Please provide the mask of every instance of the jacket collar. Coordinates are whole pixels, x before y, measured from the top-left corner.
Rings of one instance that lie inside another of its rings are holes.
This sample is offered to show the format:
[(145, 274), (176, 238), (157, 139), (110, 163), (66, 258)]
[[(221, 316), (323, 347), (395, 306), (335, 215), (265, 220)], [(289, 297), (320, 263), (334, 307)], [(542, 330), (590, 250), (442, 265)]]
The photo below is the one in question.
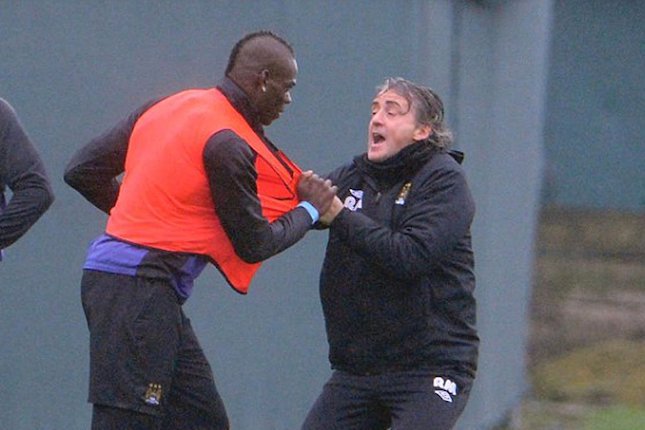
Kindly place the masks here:
[(392, 157), (382, 162), (377, 163), (368, 160), (366, 153), (356, 157), (354, 161), (360, 171), (372, 178), (381, 186), (386, 186), (411, 177), (430, 159), (437, 150), (433, 145), (426, 141), (422, 141), (408, 146)]
[(255, 131), (262, 135), (264, 132), (263, 127), (259, 121), (257, 111), (250, 103), (250, 101), (247, 95), (234, 81), (227, 77), (225, 77), (218, 83), (217, 87), (224, 95), (238, 112), (243, 116)]

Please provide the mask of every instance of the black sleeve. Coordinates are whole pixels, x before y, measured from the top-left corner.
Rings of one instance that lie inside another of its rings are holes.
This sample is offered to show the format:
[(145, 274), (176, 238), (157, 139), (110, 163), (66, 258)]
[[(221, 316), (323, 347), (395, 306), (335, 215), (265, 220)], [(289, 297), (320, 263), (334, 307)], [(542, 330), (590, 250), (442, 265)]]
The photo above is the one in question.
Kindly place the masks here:
[(271, 223), (263, 215), (257, 191), (257, 173), (254, 165), (256, 154), (243, 139), (230, 130), (223, 130), (212, 136), (205, 147), (203, 157), (217, 214), (236, 252), (245, 262), (252, 263), (262, 261), (286, 249), (302, 238), (311, 227), (311, 217), (305, 209), (297, 207)]
[(4, 195), (0, 196), (0, 249), (6, 248), (20, 238), (39, 219), (52, 203), (54, 199), (53, 193), (42, 161), (21, 125), (14, 111), (7, 103), (0, 99), (0, 192), (4, 191), (5, 184), (14, 193), (4, 210), (1, 204), (4, 200)]
[(124, 170), (129, 139), (135, 124), (141, 115), (157, 101), (152, 101), (143, 106), (121, 121), (114, 127), (91, 141), (75, 153), (65, 169), (64, 178), (65, 182), (81, 194), (92, 204), (102, 211), (108, 213), (116, 202), (120, 185), (117, 178)]
[(431, 272), (434, 265), (448, 255), (451, 251), (469, 232), (474, 213), (474, 204), (463, 173), (460, 169), (442, 169), (435, 172), (415, 190), (412, 191), (400, 226), (394, 230), (358, 212), (353, 212), (344, 208), (330, 226), (346, 244), (368, 260), (379, 266), (394, 277), (405, 280), (418, 278)]

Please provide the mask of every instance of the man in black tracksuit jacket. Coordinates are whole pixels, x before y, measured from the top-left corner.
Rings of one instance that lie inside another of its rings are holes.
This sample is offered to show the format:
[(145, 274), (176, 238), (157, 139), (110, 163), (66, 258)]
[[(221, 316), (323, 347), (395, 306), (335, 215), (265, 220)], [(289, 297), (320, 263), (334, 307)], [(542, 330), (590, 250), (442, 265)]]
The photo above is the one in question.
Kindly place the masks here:
[[(42, 161), (35, 148), (21, 124), (14, 110), (9, 103), (0, 98), (0, 260), (2, 260), (2, 250), (10, 246), (27, 232), (52, 204), (54, 197), (51, 186)], [(7, 202), (4, 193), (7, 186), (12, 192), (12, 198)]]
[(474, 213), (474, 205), (461, 165), (461, 154), (445, 149), (450, 142), (450, 133), (443, 124), (443, 109), (440, 99), (430, 90), (400, 78), (385, 81), (373, 102), (367, 153), (331, 173), (329, 177), (338, 188), (338, 199), (320, 221), (329, 224), (329, 239), (320, 279), (320, 291), (330, 349), (329, 356), (334, 373), (306, 419), (303, 429), (353, 429), (376, 430), (451, 429), (465, 407), (475, 374), (479, 340), (475, 329), (474, 266), (470, 229)]

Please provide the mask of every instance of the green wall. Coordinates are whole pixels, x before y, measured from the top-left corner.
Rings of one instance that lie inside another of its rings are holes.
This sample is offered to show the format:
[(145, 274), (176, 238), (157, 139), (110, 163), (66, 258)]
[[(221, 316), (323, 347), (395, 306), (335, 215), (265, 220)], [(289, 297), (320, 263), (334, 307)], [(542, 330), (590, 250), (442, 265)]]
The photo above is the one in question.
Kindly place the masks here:
[(545, 202), (562, 206), (599, 209), (606, 208), (641, 212), (645, 210), (645, 83), (643, 76), (645, 61), (643, 50), (645, 44), (645, 1), (561, 0), (555, 3), (551, 66), (548, 77), (548, 94), (545, 142), (549, 163), (546, 170)]

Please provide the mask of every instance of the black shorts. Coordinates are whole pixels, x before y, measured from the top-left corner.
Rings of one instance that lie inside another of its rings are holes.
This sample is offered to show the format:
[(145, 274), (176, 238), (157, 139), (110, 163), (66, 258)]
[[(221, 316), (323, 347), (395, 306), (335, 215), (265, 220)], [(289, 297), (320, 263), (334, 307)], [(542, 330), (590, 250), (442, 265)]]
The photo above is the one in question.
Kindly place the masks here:
[(227, 428), (228, 422), (222, 401), (216, 389), (211, 368), (196, 338), (189, 321), (185, 316), (173, 288), (167, 281), (95, 271), (84, 270), (81, 288), (82, 301), (90, 333), (90, 376), (89, 401), (97, 405), (129, 410), (160, 417), (165, 420), (173, 420), (173, 414), (181, 415), (184, 419), (192, 415), (214, 424), (212, 428)]
[(419, 430), (424, 429), (447, 430), (453, 427), (466, 405), (473, 382), (472, 378), (453, 374), (439, 373), (426, 370), (412, 370), (373, 375), (355, 375), (341, 371), (334, 371), (319, 397), (309, 412), (302, 429), (307, 430), (382, 430), (390, 428), (394, 430)]

